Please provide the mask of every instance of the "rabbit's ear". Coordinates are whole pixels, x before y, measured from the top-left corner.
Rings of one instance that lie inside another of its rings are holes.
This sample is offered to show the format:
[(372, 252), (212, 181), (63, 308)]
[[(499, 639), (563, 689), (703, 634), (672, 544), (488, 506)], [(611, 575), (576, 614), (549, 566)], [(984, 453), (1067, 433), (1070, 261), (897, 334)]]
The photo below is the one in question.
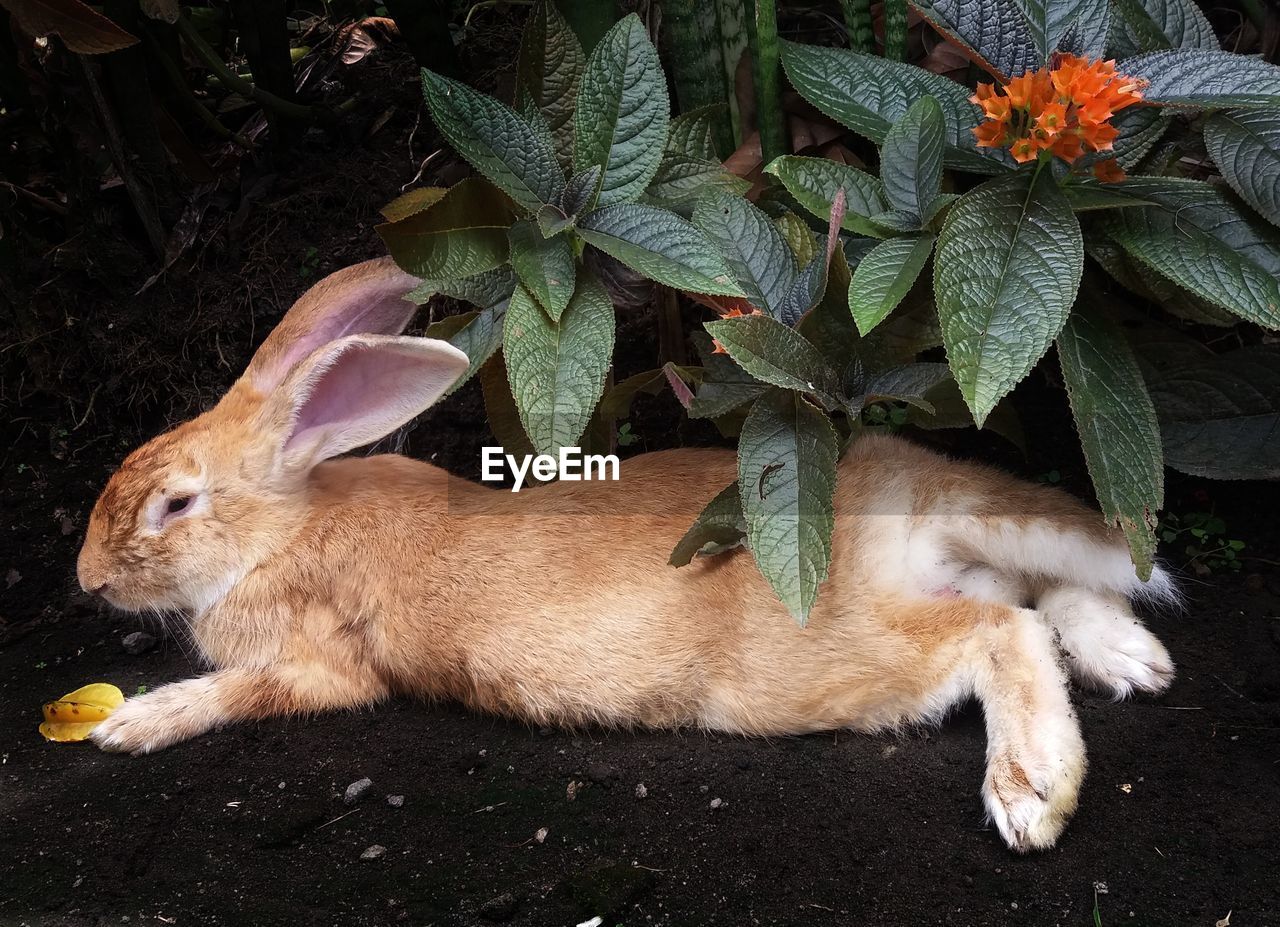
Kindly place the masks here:
[(466, 354), (444, 341), (426, 338), (364, 335), (342, 337), (316, 350), (295, 367), (283, 383), (268, 397), (261, 411), (263, 428), (278, 437), (283, 469), (294, 472), (385, 437), (434, 404), (470, 365)]
[(418, 284), (417, 279), (399, 269), (389, 257), (355, 265), (336, 272), (323, 279), (300, 297), (256, 352), (246, 371), (245, 377), (259, 393), (269, 393), (282, 383), (296, 365), (319, 347), (345, 336), (358, 334), (397, 335), (402, 332), (417, 308), (403, 297)]

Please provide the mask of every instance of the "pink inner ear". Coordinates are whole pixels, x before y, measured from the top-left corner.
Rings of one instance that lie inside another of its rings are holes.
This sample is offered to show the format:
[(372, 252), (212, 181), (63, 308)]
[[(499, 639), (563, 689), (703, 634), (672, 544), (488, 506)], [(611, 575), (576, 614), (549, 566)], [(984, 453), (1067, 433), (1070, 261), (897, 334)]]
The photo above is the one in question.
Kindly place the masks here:
[(354, 344), (346, 348), (320, 376), (297, 412), (292, 432), (285, 446), (286, 452), (300, 446), (309, 447), (319, 432), (324, 435), (316, 459), (326, 458), (379, 440), (430, 406), (456, 379), (466, 366), (446, 344), (447, 356), (428, 342), (406, 346)]
[(265, 393), (283, 381), (293, 367), (319, 347), (351, 334), (400, 334), (417, 308), (403, 297), (419, 282), (413, 277), (394, 268), (374, 275), (367, 275), (352, 282), (345, 282), (337, 287), (339, 296), (331, 296), (323, 281), (299, 301), (316, 300), (321, 303), (315, 306), (299, 305), (292, 309), (268, 341), (278, 338), (283, 343), (277, 355), (267, 357), (260, 369), (253, 371), (253, 383)]

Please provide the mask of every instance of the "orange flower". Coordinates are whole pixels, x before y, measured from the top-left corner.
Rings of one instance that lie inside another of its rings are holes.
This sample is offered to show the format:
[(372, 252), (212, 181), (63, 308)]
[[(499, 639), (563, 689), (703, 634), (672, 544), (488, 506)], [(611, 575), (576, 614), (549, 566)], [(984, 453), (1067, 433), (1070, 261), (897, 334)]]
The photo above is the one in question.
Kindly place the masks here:
[(1117, 183), (1125, 180), (1126, 174), (1114, 158), (1094, 163), (1093, 172), (1096, 178), (1105, 183)]
[[(1037, 159), (1044, 150), (1072, 164), (1087, 151), (1110, 151), (1119, 132), (1110, 122), (1115, 113), (1141, 101), (1145, 81), (1118, 73), (1114, 61), (1092, 61), (1071, 54), (1055, 54), (1047, 67), (1022, 74), (1001, 87), (980, 83), (970, 101), (981, 107), (985, 118), (973, 131), (979, 147), (1006, 147), (1019, 164)], [(1117, 165), (1107, 169), (1108, 177), (1123, 176)]]

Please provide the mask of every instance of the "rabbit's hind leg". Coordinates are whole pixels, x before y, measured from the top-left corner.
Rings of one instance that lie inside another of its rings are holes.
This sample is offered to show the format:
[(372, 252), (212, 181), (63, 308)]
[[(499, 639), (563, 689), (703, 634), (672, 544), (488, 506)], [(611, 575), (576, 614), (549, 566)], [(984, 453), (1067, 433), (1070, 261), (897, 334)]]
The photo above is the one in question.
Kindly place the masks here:
[(1036, 608), (1054, 630), (1074, 675), (1082, 682), (1108, 692), (1118, 699), (1127, 697), (1136, 690), (1157, 693), (1168, 687), (1174, 677), (1174, 665), (1168, 652), (1156, 637), (1142, 625), (1123, 596), (1075, 587), (1054, 587), (1037, 597)]
[(988, 733), (987, 770), (982, 794), (988, 814), (1008, 846), (1020, 852), (1052, 846), (1075, 808), (1086, 765), (1082, 735), (1068, 696), (1066, 675), (1059, 662), (1050, 629), (1035, 611), (1010, 608), (1008, 620), (978, 628), (970, 658), (975, 691), (982, 705)]

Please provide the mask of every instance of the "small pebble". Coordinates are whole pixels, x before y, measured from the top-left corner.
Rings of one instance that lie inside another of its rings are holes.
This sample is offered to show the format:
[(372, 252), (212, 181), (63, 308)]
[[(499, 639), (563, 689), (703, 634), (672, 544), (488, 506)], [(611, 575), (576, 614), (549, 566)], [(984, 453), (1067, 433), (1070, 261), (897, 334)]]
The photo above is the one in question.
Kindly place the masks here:
[(124, 636), (121, 641), (124, 650), (131, 655), (140, 655), (152, 649), (157, 641), (156, 637), (144, 631), (136, 631)]
[(534, 835), (534, 840), (540, 844), (544, 843), (549, 833), (548, 828), (542, 827), (537, 830)]
[(372, 786), (372, 780), (366, 777), (358, 780), (348, 785), (344, 793), (343, 798), (344, 804), (351, 805), (361, 800)]
[(721, 799), (717, 797), (710, 801), (710, 808), (714, 810), (722, 808), (726, 805)]
[(572, 780), (568, 784), (566, 790), (566, 799), (569, 801), (574, 801), (576, 797), (581, 784)]
[(388, 795), (386, 799), (388, 804), (393, 807), (399, 808), (404, 806), (405, 796), (401, 795)]
[(635, 788), (635, 796), (637, 800), (645, 800), (648, 796), (648, 789), (644, 783), (638, 783)]
[(372, 860), (381, 858), (387, 851), (385, 846), (375, 844), (370, 846), (361, 853), (360, 859), (365, 860)]

